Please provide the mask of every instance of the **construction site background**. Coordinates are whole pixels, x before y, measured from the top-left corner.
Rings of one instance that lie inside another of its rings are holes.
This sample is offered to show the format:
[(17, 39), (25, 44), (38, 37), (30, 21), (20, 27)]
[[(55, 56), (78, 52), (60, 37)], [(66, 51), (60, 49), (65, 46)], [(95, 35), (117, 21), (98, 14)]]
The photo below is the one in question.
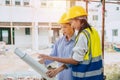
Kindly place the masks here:
[[(42, 79), (41, 75), (40, 75), (35, 71), (28, 65), (17, 56), (14, 54), (14, 50), (16, 47), (12, 45), (7, 45), (3, 42), (0, 42), (0, 61), (1, 59), (0, 63), (1, 67), (0, 65), (0, 80), (40, 80)], [(104, 60), (104, 73), (106, 77), (106, 80), (120, 80), (120, 60), (119, 55), (120, 57), (120, 52), (115, 50), (114, 49), (113, 45), (115, 45), (110, 43), (105, 43), (105, 47)], [(19, 48), (22, 50), (26, 53), (27, 53), (31, 56), (36, 60), (38, 60), (38, 56), (37, 52), (42, 53), (49, 55), (52, 48), (52, 44), (51, 47), (49, 44), (49, 46), (40, 50), (36, 51), (33, 50), (29, 48), (30, 49), (24, 48)], [(53, 64), (50, 65), (54, 68), (57, 67), (57, 62), (56, 62)]]

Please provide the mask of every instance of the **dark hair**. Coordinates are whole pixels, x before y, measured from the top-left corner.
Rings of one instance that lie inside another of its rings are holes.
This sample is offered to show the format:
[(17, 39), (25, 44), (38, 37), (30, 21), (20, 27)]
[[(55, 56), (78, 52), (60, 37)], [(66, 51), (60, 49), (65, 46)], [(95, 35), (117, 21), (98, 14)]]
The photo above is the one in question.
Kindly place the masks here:
[(91, 29), (89, 30), (92, 31), (91, 26), (87, 21), (88, 20), (82, 19), (81, 18), (80, 22), (83, 23), (83, 24), (79, 30), (77, 35), (79, 35), (80, 32), (83, 32), (81, 31), (87, 28)]

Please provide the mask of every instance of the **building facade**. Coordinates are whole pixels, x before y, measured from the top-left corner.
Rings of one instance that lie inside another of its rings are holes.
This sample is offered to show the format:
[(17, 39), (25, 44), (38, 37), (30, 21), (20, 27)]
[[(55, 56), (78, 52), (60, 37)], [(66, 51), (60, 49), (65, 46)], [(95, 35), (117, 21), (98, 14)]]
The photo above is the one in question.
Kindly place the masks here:
[[(14, 45), (17, 47), (23, 47), (32, 48), (36, 50), (43, 47), (48, 47), (46, 46), (50, 43), (56, 42), (55, 41), (58, 37), (60, 33), (59, 34), (60, 27), (57, 23), (58, 20), (62, 13), (65, 12), (65, 6), (66, 2), (64, 1), (54, 1), (36, 0), (1, 0), (0, 3), (0, 17), (0, 41), (4, 41), (8, 44)], [(62, 3), (63, 6), (58, 6), (58, 3)]]
[[(14, 45), (17, 47), (24, 47), (31, 48), (36, 50), (47, 47), (50, 43), (54, 43), (59, 36), (61, 35), (60, 32), (60, 27), (57, 23), (58, 20), (63, 12), (65, 12), (68, 6), (69, 2), (70, 1), (62, 0), (1, 0), (0, 3), (0, 41), (5, 41), (7, 44)], [(120, 18), (120, 5), (116, 4), (108, 3), (106, 3), (105, 22), (105, 42), (118, 43), (120, 42), (120, 38), (119, 40), (120, 34), (120, 22), (119, 24)], [(90, 24), (94, 26), (98, 30), (100, 35), (102, 34), (102, 6), (101, 2), (89, 2), (88, 5), (88, 20)], [(77, 1), (73, 4), (76, 5), (81, 5), (84, 7), (85, 7), (86, 3), (81, 1)]]

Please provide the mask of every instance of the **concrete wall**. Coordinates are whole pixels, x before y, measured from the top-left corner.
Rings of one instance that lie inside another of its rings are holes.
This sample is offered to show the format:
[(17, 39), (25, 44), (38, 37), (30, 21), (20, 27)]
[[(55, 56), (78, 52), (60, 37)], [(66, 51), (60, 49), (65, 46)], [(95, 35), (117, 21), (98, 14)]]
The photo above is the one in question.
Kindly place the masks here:
[(0, 6), (0, 17), (1, 15), (0, 21), (3, 22), (12, 22), (10, 21), (15, 22), (31, 22), (33, 19), (33, 15), (34, 17), (33, 13), (34, 15), (33, 10), (33, 9), (29, 7), (23, 7), (15, 6), (17, 7), (11, 6)]
[(39, 42), (39, 47), (40, 49), (48, 47), (50, 43), (50, 37), (49, 30), (44, 28), (39, 28), (39, 40), (38, 44)]
[[(21, 28), (19, 29), (15, 29), (15, 46), (18, 47), (23, 47), (32, 48), (32, 32), (31, 30), (31, 34), (29, 35), (25, 35), (25, 28)], [(39, 40), (38, 45), (39, 43), (39, 49), (46, 48), (49, 46), (50, 42), (50, 37), (49, 30), (48, 29), (40, 28), (39, 29)], [(30, 29), (32, 30), (32, 28)]]
[(21, 28), (19, 29), (15, 29), (15, 46), (18, 47), (24, 47), (31, 48), (32, 46), (32, 33), (29, 35), (25, 35), (25, 28)]

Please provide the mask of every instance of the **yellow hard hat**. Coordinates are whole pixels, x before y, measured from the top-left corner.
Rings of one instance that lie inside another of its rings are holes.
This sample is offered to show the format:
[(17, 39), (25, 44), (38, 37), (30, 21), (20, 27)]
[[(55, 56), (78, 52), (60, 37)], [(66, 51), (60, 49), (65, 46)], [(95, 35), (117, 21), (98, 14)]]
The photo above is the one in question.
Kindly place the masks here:
[(76, 17), (87, 16), (87, 14), (85, 10), (82, 6), (74, 6), (72, 7), (68, 10), (66, 20), (72, 19)]
[(65, 12), (61, 17), (58, 22), (60, 24), (68, 23), (70, 21), (66, 20), (66, 16), (67, 16)]

